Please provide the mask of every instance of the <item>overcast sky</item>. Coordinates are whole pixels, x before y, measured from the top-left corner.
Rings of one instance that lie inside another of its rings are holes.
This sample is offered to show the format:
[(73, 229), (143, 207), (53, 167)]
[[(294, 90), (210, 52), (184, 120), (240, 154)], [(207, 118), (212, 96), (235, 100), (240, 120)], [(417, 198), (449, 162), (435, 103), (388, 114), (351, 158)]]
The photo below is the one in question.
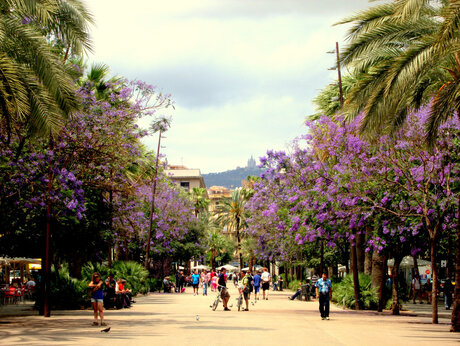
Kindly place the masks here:
[[(269, 149), (285, 149), (292, 139), (305, 132), (302, 119), (315, 111), (311, 101), (316, 94), (336, 77), (336, 72), (327, 71), (335, 62), (335, 56), (325, 53), (335, 48), (335, 42), (343, 43), (346, 32), (345, 26), (332, 27), (333, 23), (369, 6), (368, 0), (132, 0), (86, 0), (96, 19), (96, 26), (92, 31), (95, 49), (89, 60), (108, 64), (113, 73), (132, 79), (140, 79), (157, 86), (166, 93), (170, 93), (177, 106), (172, 113), (172, 127), (166, 135), (163, 151), (171, 164), (183, 164), (190, 168), (199, 168), (204, 173), (217, 172), (246, 165), (247, 160), (252, 154), (257, 159)], [(145, 142), (153, 149), (158, 138), (152, 137)]]

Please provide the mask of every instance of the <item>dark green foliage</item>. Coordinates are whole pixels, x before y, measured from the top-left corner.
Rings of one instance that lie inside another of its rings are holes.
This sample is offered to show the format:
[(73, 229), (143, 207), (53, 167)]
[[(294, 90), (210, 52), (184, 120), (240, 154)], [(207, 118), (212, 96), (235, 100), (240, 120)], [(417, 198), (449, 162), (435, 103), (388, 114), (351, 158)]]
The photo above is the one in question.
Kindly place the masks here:
[[(353, 279), (352, 275), (347, 275), (341, 282), (333, 286), (333, 292), (332, 301), (340, 305), (344, 306), (348, 308), (354, 308), (355, 304)], [(371, 288), (371, 276), (361, 273), (359, 275), (360, 291), (363, 302), (364, 309), (377, 309), (378, 303), (378, 293), (376, 289)]]
[(151, 287), (150, 284), (151, 282), (147, 280), (148, 274), (147, 270), (139, 263), (130, 261), (127, 262), (123, 261), (118, 261), (113, 263), (113, 268), (111, 269), (104, 265), (97, 263), (88, 263), (82, 267), (82, 278), (88, 282), (94, 272), (98, 272), (104, 280), (108, 277), (109, 273), (112, 273), (116, 279), (125, 279), (127, 282), (126, 288), (130, 288), (134, 296), (139, 293), (145, 294), (149, 292)]
[[(80, 280), (70, 277), (68, 267), (67, 265), (64, 265), (58, 269), (54, 266), (52, 268), (50, 282), (50, 303), (52, 309), (82, 309), (90, 306), (89, 292), (88, 289), (89, 280)], [(43, 294), (37, 294), (36, 306), (40, 309), (43, 304)], [(37, 288), (40, 290), (41, 286)]]

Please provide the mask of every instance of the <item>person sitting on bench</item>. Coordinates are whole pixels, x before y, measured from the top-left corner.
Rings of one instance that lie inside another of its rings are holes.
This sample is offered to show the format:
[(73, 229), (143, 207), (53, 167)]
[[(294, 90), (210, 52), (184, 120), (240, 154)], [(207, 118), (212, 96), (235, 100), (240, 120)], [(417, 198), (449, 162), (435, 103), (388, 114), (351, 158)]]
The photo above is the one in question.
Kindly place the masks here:
[(301, 296), (302, 290), (302, 281), (299, 282), (299, 287), (297, 291), (290, 297), (288, 297), (289, 300), (293, 300), (299, 296), (300, 294)]
[(164, 293), (171, 293), (172, 289), (176, 287), (175, 286), (170, 280), (170, 277), (168, 276), (166, 276), (163, 281), (164, 289)]

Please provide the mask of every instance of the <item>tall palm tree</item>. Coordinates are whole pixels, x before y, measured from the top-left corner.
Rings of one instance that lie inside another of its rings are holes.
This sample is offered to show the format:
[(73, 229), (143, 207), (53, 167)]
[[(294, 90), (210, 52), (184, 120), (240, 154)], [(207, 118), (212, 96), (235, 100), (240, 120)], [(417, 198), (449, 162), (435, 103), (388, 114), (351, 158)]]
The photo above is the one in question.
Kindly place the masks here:
[(240, 265), (240, 268), (243, 268), (243, 260), (241, 252), (241, 231), (246, 225), (246, 219), (248, 215), (248, 212), (245, 207), (247, 202), (252, 195), (252, 191), (242, 188), (233, 191), (230, 199), (224, 199), (223, 202), (216, 207), (216, 215), (218, 215), (217, 220), (222, 226), (227, 226), (229, 231), (235, 231), (237, 239), (237, 253)]
[[(48, 136), (51, 132), (55, 134), (63, 120), (80, 106), (74, 91), (74, 83), (70, 69), (64, 62), (69, 54), (80, 53), (82, 49), (90, 47), (87, 30), (92, 19), (81, 0), (44, 0), (38, 1), (16, 0), (4, 0), (0, 4), (0, 136), (3, 142), (10, 143), (12, 133), (19, 135), (24, 128), (31, 134)], [(63, 55), (50, 43), (59, 41), (67, 47)]]

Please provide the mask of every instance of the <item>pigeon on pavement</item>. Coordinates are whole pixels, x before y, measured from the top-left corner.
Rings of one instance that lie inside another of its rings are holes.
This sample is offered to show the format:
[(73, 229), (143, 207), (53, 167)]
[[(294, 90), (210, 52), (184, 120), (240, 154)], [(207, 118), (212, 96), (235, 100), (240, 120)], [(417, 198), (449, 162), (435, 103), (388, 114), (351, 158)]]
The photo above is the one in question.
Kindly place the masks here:
[(105, 332), (106, 333), (110, 331), (111, 327), (108, 327), (108, 328), (101, 330), (101, 332)]

